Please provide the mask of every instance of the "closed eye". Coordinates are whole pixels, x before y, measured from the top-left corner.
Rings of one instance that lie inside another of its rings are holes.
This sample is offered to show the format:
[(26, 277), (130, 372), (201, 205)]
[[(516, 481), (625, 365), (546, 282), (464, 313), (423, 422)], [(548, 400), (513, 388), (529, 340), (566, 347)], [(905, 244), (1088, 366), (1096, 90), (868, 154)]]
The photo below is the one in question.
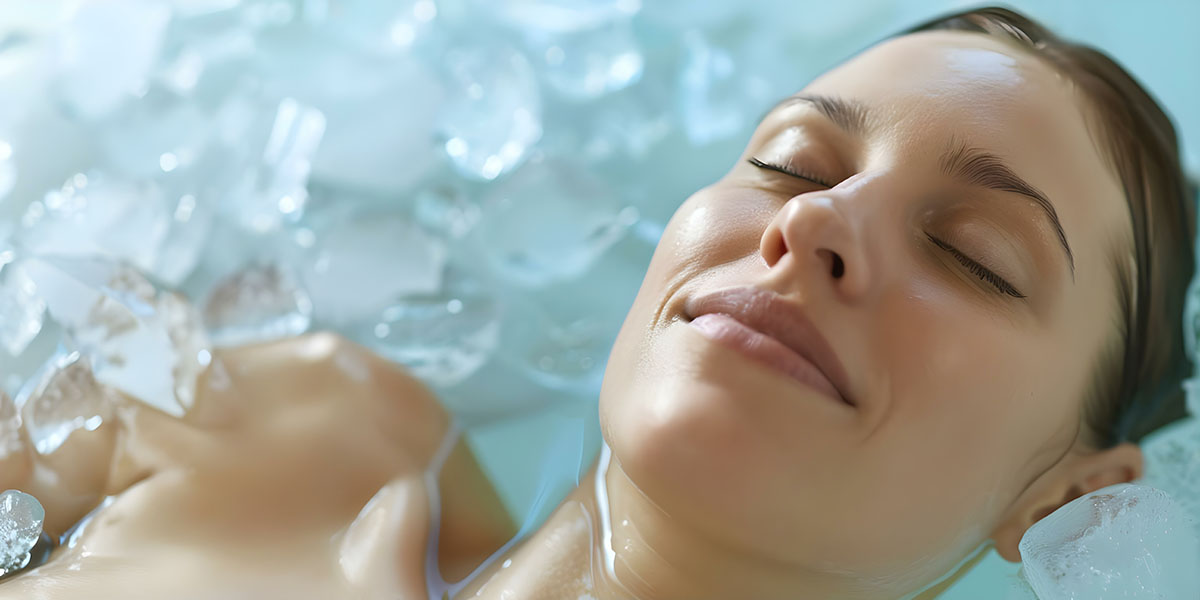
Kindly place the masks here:
[(752, 157), (747, 160), (750, 164), (761, 169), (773, 171), (801, 179), (828, 188), (832, 188), (833, 184), (813, 174), (788, 166), (770, 163), (761, 160), (755, 157)]
[(937, 246), (951, 255), (978, 278), (994, 287), (1001, 293), (1020, 299), (1027, 297), (1004, 279), (995, 273), (964, 254), (953, 246), (927, 233), (927, 237)]

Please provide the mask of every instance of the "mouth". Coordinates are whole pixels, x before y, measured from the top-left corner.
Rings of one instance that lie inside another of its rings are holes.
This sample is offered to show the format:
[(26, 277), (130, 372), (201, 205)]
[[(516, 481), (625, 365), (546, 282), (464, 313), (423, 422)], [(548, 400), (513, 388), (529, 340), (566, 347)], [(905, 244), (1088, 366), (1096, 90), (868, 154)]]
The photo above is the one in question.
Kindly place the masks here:
[(804, 313), (801, 307), (768, 290), (747, 286), (720, 290), (688, 299), (685, 304), (685, 316), (690, 326), (706, 337), (786, 375), (829, 398), (853, 407), (857, 406), (847, 393), (848, 381), (844, 368), (828, 343)]

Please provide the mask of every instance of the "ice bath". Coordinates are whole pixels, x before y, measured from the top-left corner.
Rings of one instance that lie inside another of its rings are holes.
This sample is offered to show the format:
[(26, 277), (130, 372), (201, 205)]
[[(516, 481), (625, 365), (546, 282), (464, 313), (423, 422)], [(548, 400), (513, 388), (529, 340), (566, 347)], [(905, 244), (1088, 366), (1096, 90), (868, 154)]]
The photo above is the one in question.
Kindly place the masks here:
[(949, 15), (873, 0), (852, 11), (781, 3), (756, 11), (675, 3), (266, 0), (108, 0), (0, 12), (0, 136), (0, 598), (774, 599), (1032, 600), (1200, 597), (1200, 391), (1193, 378), (1199, 297), (1194, 289), (1196, 114), (1179, 111), (1177, 79), (1152, 78), (1149, 93), (1117, 63), (1056, 28), (1064, 16), (985, 8)]

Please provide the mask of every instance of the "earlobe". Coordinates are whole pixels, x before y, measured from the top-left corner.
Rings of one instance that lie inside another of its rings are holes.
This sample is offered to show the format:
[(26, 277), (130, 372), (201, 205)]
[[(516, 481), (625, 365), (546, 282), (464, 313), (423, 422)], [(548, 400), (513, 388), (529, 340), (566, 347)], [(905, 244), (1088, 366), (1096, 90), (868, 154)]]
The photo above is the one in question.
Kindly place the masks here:
[(997, 552), (1008, 562), (1020, 562), (1018, 545), (1026, 530), (1035, 523), (1071, 501), (1099, 489), (1120, 483), (1128, 483), (1140, 478), (1143, 473), (1143, 457), (1139, 447), (1131, 443), (1123, 443), (1107, 449), (1082, 453), (1071, 453), (1058, 465), (1046, 473), (1017, 499), (1007, 515), (993, 532), (992, 536)]

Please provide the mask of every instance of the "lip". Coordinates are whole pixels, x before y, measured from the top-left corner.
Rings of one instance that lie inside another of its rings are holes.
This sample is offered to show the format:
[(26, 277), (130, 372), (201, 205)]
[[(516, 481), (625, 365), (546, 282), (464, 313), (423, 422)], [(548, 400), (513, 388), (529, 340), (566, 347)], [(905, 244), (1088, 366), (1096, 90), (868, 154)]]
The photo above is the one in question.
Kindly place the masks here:
[(848, 393), (849, 385), (845, 369), (827, 341), (798, 305), (789, 302), (775, 292), (751, 286), (724, 289), (688, 298), (683, 306), (688, 322), (705, 336), (779, 370), (827, 396), (851, 406), (857, 406)]

